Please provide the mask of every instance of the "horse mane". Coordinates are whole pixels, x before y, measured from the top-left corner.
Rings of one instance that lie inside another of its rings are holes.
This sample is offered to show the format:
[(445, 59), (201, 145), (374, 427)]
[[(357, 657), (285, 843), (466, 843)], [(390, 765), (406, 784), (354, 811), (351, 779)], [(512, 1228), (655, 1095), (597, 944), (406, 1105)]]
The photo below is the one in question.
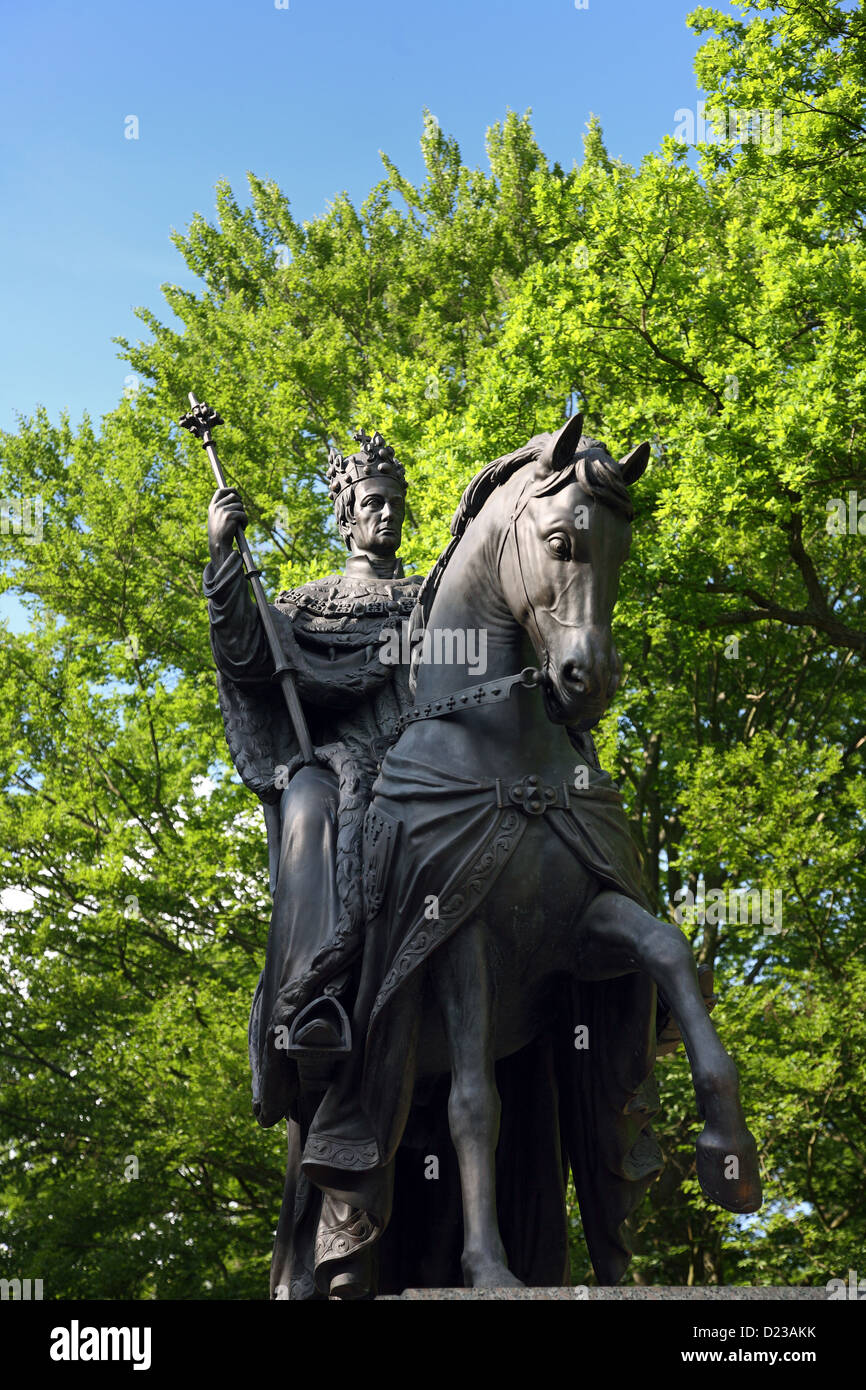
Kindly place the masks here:
[[(544, 432), (533, 437), (522, 447), (487, 464), (474, 476), (464, 491), (450, 524), (451, 539), (424, 580), (419, 593), (415, 611), (426, 625), (443, 574), (469, 524), (480, 512), (495, 490), (509, 480), (520, 467), (538, 458), (551, 436)], [(609, 455), (604, 444), (588, 436), (581, 436), (576, 453), (566, 466), (539, 485), (538, 495), (544, 495), (563, 485), (573, 470), (581, 487), (591, 496), (631, 520), (633, 512), (629, 491), (621, 476), (618, 463)]]

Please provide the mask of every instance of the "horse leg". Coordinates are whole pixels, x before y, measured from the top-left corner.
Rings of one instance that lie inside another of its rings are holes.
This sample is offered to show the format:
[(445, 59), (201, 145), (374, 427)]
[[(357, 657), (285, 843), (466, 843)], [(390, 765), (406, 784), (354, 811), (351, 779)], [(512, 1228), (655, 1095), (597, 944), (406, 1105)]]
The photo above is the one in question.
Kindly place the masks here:
[(596, 897), (578, 925), (580, 938), (578, 972), (584, 978), (610, 976), (617, 963), (649, 974), (664, 995), (680, 1029), (690, 1063), (699, 1116), (706, 1122), (696, 1144), (698, 1180), (707, 1196), (726, 1209), (740, 1213), (758, 1210), (762, 1200), (756, 1144), (746, 1125), (739, 1097), (739, 1080), (735, 1064), (723, 1046), (708, 1015), (698, 981), (693, 955), (686, 937), (677, 927), (660, 921), (622, 894), (606, 891)]
[(486, 949), (483, 924), (476, 919), (463, 925), (429, 960), (431, 980), (442, 1013), (451, 1063), (452, 1078), (448, 1107), (449, 1128), (457, 1155), (461, 1184), (464, 1224), (464, 1247), (461, 1261), (466, 1287), (520, 1286), (521, 1282), (508, 1270), (505, 1250), (500, 1236), (496, 1207), (495, 1161), (501, 1107), (495, 1080), (492, 1028), (494, 983)]

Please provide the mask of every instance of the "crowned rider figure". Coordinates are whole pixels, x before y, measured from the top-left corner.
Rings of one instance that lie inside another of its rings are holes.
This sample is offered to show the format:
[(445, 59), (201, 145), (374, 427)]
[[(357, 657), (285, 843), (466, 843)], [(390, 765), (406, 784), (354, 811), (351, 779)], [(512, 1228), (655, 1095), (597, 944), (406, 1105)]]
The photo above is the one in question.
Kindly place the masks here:
[(381, 435), (356, 432), (357, 451), (346, 457), (332, 449), (327, 476), (338, 526), (348, 552), (344, 571), (282, 593), (271, 608), (284, 659), (293, 672), (314, 748), (315, 762), (305, 764), (273, 678), (275, 666), (233, 539), (247, 517), (237, 490), (218, 488), (210, 505), (208, 523), (210, 558), (202, 582), (209, 609), (211, 642), (227, 739), (238, 772), (265, 805), (273, 904), (264, 966), (249, 1021), (254, 1107), (259, 1123), (268, 1127), (285, 1117), (289, 1123), (289, 1166), (271, 1279), (274, 1296), (310, 1297), (322, 1195), (307, 1182), (299, 1167), (307, 1130), (336, 1069), (352, 1048), (350, 1018), (363, 936), (361, 834), (371, 786), (402, 711), (410, 705), (408, 666), (387, 661), (387, 641), (413, 611), (421, 579), (405, 575), (398, 555), (405, 510), (405, 471)]

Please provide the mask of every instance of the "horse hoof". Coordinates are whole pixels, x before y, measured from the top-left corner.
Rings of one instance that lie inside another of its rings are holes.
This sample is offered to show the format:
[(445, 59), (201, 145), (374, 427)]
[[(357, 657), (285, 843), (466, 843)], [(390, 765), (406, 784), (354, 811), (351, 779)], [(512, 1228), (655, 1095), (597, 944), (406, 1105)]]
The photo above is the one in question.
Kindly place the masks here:
[(329, 1298), (345, 1301), (371, 1298), (372, 1296), (367, 1280), (354, 1271), (347, 1271), (337, 1275), (330, 1281)]
[(756, 1212), (762, 1204), (762, 1191), (756, 1142), (748, 1130), (741, 1131), (737, 1136), (726, 1139), (706, 1127), (696, 1142), (697, 1174), (702, 1189), (708, 1198), (725, 1209), (740, 1214)]
[(466, 1287), (490, 1289), (524, 1287), (523, 1283), (510, 1271), (505, 1263), (495, 1260), (487, 1260), (464, 1257), (462, 1264)]

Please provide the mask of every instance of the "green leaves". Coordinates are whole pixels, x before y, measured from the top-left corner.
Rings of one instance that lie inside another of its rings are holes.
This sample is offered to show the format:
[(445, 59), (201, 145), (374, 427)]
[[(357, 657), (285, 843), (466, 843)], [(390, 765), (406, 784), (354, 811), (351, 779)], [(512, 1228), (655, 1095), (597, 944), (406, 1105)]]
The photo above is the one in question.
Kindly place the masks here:
[(626, 675), (598, 736), (604, 762), (621, 781), (658, 915), (670, 916), (682, 888), (782, 890), (782, 931), (730, 920), (687, 926), (698, 959), (715, 965), (720, 1033), (741, 1066), (747, 1110), (761, 1141), (769, 1205), (748, 1223), (708, 1207), (693, 1179), (694, 1101), (683, 1055), (662, 1061), (659, 1131), (669, 1164), (636, 1223), (637, 1276), (655, 1281), (827, 1282), (863, 1250), (862, 1154), (866, 1152), (863, 930), (863, 618), (864, 536), (827, 530), (830, 499), (865, 495), (864, 261), (855, 137), (842, 132), (859, 114), (860, 11), (757, 5), (748, 23), (701, 9), (691, 24), (709, 35), (697, 64), (711, 104), (770, 108), (808, 90), (834, 115), (798, 126), (781, 153), (710, 147), (698, 174), (670, 141), (636, 170), (610, 158), (593, 119), (579, 167), (550, 167), (526, 119), (510, 113), (488, 133), (489, 169), (470, 169), (429, 114), (422, 138), (426, 175), (416, 188), (392, 164), (359, 209), (345, 197), (302, 226), (279, 187), (249, 175), (249, 207), (220, 184), (214, 221), (199, 216), (173, 240), (202, 289), (165, 288), (175, 327), (142, 310), (150, 341), (119, 344), (138, 385), (97, 427), (37, 416), (0, 441), (0, 495), (43, 500), (41, 541), (7, 527), (0, 535), (4, 584), (26, 604), (29, 632), (0, 632), (0, 856), (7, 892), (0, 901), (0, 976), (6, 1020), (0, 1088), (0, 1202), (7, 1216), (2, 1274), (46, 1278), (46, 1297), (261, 1297), (282, 1182), (280, 1136), (257, 1130), (247, 1108), (246, 1014), (263, 957), (269, 910), (261, 813), (228, 769), (200, 587), (211, 476), (200, 448), (176, 425), (190, 390), (220, 410), (219, 452), (250, 513), (250, 539), (270, 592), (335, 570), (343, 560), (323, 478), (329, 442), (345, 446), (354, 427), (380, 428), (406, 465), (411, 489), (403, 558), (423, 572), (441, 550), (460, 491), (480, 465), (583, 408), (588, 430), (620, 455), (647, 437), (653, 458), (634, 495), (636, 520), (614, 625)]

